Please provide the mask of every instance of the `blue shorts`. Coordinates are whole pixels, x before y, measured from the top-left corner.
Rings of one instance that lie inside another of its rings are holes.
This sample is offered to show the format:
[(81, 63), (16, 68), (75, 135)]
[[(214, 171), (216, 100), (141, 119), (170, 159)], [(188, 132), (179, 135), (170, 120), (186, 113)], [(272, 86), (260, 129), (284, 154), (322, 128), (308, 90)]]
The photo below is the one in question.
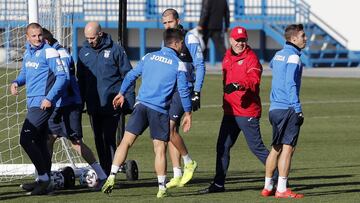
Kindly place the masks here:
[(175, 91), (172, 97), (169, 110), (169, 114), (170, 120), (171, 120), (177, 123), (177, 125), (179, 125), (182, 117), (184, 113), (184, 111), (181, 100), (180, 96), (178, 91)]
[(82, 132), (82, 128), (81, 119), (82, 119), (81, 106), (79, 105), (69, 105), (71, 106), (66, 106), (58, 108), (55, 108), (55, 109), (48, 122), (49, 128), (49, 134), (54, 134), (60, 136), (65, 137), (73, 141), (77, 140), (81, 140), (83, 136)]
[(290, 145), (294, 147), (296, 146), (300, 130), (300, 126), (302, 126), (297, 123), (299, 122), (298, 117), (293, 108), (289, 108), (291, 109), (276, 109), (269, 112), (269, 119), (271, 124), (273, 128), (273, 136), (272, 145), (278, 145), (285, 144)]
[(127, 123), (125, 130), (138, 136), (142, 134), (149, 125), (150, 129), (150, 134), (153, 139), (159, 140), (167, 142), (169, 141), (169, 133), (170, 135), (169, 126), (169, 115), (154, 110), (140, 103), (135, 105), (134, 110), (131, 115)]

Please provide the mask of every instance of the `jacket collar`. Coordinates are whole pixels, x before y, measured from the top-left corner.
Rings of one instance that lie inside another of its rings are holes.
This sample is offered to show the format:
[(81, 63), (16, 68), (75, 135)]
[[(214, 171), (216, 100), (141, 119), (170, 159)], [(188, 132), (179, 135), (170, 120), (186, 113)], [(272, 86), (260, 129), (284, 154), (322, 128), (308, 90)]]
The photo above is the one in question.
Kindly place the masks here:
[(287, 41), (284, 46), (285, 49), (289, 49), (293, 50), (296, 54), (300, 56), (301, 54), (301, 49), (299, 47), (292, 43)]
[[(99, 45), (93, 50), (98, 51), (99, 51), (99, 52), (111, 46), (113, 42), (112, 43), (111, 35), (107, 34), (108, 33), (103, 33), (102, 37), (101, 37)], [(91, 49), (93, 49), (90, 45), (86, 39), (83, 44), (84, 47)]]
[(32, 54), (38, 50), (42, 49), (44, 47), (45, 43), (44, 41), (38, 46), (34, 46), (32, 45), (28, 42), (26, 42), (26, 49)]
[(250, 50), (251, 49), (249, 45), (248, 44), (244, 51), (240, 53), (237, 56), (232, 50), (232, 48), (229, 48), (226, 53), (226, 55), (225, 53), (226, 57), (228, 57), (232, 59), (230, 60), (237, 61), (241, 60), (245, 58), (246, 58)]
[(170, 53), (172, 55), (178, 56), (178, 54), (174, 49), (167, 47), (162, 47), (161, 50), (163, 52)]

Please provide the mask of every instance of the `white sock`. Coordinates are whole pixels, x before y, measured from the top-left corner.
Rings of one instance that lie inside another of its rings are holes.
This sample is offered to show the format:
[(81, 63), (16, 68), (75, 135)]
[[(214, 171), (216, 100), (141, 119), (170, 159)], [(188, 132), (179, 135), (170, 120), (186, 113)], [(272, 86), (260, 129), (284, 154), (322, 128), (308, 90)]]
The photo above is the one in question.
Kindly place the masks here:
[(277, 189), (278, 192), (285, 192), (287, 188), (286, 186), (287, 182), (287, 177), (283, 177), (279, 176), (278, 180)]
[(91, 164), (91, 166), (95, 171), (98, 176), (99, 179), (102, 180), (106, 179), (107, 177), (105, 173), (102, 168), (98, 162), (93, 162), (95, 163)]
[(117, 173), (119, 170), (119, 166), (113, 165), (111, 167), (111, 174), (117, 174)]
[(42, 175), (38, 175), (38, 179), (41, 181), (48, 181), (49, 179), (49, 177), (47, 173), (46, 173)]
[(273, 182), (272, 178), (265, 177), (265, 184), (264, 189), (266, 189), (270, 191), (273, 189)]
[(161, 175), (163, 176), (157, 176), (158, 180), (158, 185), (160, 190), (165, 190), (166, 189), (165, 185), (166, 175)]
[(180, 167), (174, 167), (173, 170), (174, 178), (177, 178), (182, 176), (182, 171)]
[(191, 156), (190, 158), (189, 154), (184, 155), (186, 156), (182, 156), (184, 163), (185, 164), (191, 163), (192, 161)]

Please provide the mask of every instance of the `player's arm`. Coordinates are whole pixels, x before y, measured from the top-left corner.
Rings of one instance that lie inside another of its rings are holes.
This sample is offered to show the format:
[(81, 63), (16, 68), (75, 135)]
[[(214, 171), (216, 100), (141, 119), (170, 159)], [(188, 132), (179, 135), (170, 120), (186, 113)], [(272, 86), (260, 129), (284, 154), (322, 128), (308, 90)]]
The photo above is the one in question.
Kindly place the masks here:
[(183, 108), (185, 112), (184, 117), (182, 123), (184, 133), (185, 132), (189, 131), (191, 127), (191, 120), (192, 122), (191, 113), (192, 108), (191, 103), (190, 96), (190, 92), (189, 88), (187, 84), (186, 73), (186, 69), (184, 64), (182, 63), (184, 62), (179, 61), (179, 64), (177, 78), (177, 86), (178, 90), (181, 100)]
[(10, 85), (10, 90), (12, 95), (18, 95), (18, 87), (25, 85), (26, 81), (26, 70), (25, 63), (24, 60), (19, 74), (15, 80), (13, 81), (12, 82), (11, 87)]
[(302, 110), (298, 93), (298, 89), (296, 89), (300, 87), (297, 87), (296, 80), (299, 76), (300, 72), (300, 59), (298, 55), (292, 55), (288, 57), (288, 58), (286, 66), (286, 75), (285, 82), (286, 90), (288, 94), (289, 98), (288, 98), (291, 104), (294, 108), (296, 113), (298, 113), (302, 112)]
[(200, 92), (203, 85), (205, 74), (205, 68), (203, 54), (201, 50), (200, 43), (199, 39), (193, 34), (189, 33), (185, 41), (185, 44), (187, 47), (193, 60), (193, 66), (195, 67), (196, 79), (195, 77), (194, 91), (199, 92)]
[[(118, 56), (119, 63), (118, 61), (119, 67), (119, 71), (121, 75), (121, 78), (124, 79), (127, 73), (131, 70), (132, 70), (132, 67), (129, 60), (127, 55), (123, 47), (119, 46), (118, 52), (119, 50), (119, 58)], [(136, 85), (135, 80), (130, 86), (127, 91), (125, 97), (128, 104), (128, 107), (125, 109), (123, 109), (124, 114), (125, 113), (129, 113), (129, 109), (131, 113), (132, 107), (135, 103), (135, 87)]]
[(125, 101), (124, 95), (129, 91), (129, 88), (131, 91), (131, 87), (134, 86), (136, 79), (140, 77), (142, 73), (144, 63), (144, 59), (145, 59), (147, 55), (145, 55), (142, 59), (137, 65), (136, 67), (132, 69), (128, 72), (127, 73), (123, 81), (119, 92), (115, 97), (113, 100), (113, 106), (116, 110), (117, 107), (122, 107)]
[(54, 74), (56, 79), (54, 84), (46, 96), (46, 100), (50, 101), (51, 103), (55, 103), (60, 97), (61, 96), (61, 92), (65, 89), (68, 81), (66, 75), (65, 71), (60, 58), (59, 59), (59, 54), (55, 49), (51, 48), (45, 50), (46, 54), (46, 58), (49, 68)]

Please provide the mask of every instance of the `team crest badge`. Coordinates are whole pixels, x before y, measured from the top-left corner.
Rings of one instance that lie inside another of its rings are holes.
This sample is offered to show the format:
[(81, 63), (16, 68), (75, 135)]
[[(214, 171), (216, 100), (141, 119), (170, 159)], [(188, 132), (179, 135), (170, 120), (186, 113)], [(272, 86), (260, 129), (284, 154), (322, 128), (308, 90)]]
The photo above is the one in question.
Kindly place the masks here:
[(39, 56), (41, 52), (40, 50), (39, 50), (35, 52), (35, 56), (38, 57), (39, 57)]
[(243, 60), (239, 60), (241, 61), (238, 61), (238, 65), (242, 65), (243, 64)]
[(104, 53), (104, 58), (109, 58), (110, 54), (110, 50), (105, 50)]

